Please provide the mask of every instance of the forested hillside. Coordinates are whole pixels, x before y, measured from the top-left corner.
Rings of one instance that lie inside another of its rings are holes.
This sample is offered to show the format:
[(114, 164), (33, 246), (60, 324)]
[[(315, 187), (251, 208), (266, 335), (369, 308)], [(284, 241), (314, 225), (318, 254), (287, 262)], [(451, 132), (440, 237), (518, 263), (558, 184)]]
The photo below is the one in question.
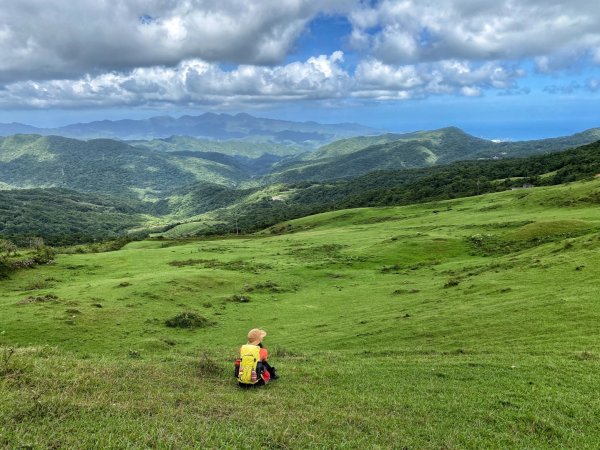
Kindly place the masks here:
[(140, 225), (146, 221), (142, 215), (144, 208), (142, 204), (134, 200), (127, 200), (95, 194), (82, 194), (77, 192), (54, 188), (52, 189), (41, 189), (0, 191), (0, 236), (5, 239), (9, 239), (18, 245), (26, 246), (32, 236), (42, 236), (48, 245), (56, 246), (90, 242), (115, 238), (122, 235), (129, 230)]
[(120, 141), (104, 139), (85, 141), (55, 136), (22, 135), (0, 138), (0, 180), (7, 185), (16, 188), (62, 187), (83, 192), (102, 193), (141, 198), (146, 196), (155, 197), (175, 188), (199, 181), (214, 182), (232, 186), (249, 176), (240, 168), (200, 157), (195, 154), (172, 154), (136, 148)]
[[(340, 156), (295, 161), (295, 169), (263, 175), (271, 167), (284, 167), (282, 157), (266, 153), (256, 157), (193, 150), (187, 151), (134, 147), (124, 142), (106, 139), (85, 141), (53, 136), (17, 135), (0, 139), (0, 181), (4, 189), (22, 188), (31, 190), (3, 192), (3, 236), (18, 239), (26, 235), (38, 234), (53, 242), (69, 243), (111, 238), (132, 228), (157, 226), (169, 228), (167, 236), (252, 232), (286, 220), (333, 209), (364, 206), (398, 205), (481, 194), (520, 186), (556, 184), (591, 177), (600, 172), (598, 143), (567, 151), (551, 153), (572, 140), (586, 140), (595, 136), (594, 129), (571, 138), (511, 144), (515, 154), (542, 151), (546, 154), (520, 159), (510, 158), (506, 151), (499, 157), (443, 164), (463, 154), (480, 155), (486, 147), (510, 149), (505, 145), (474, 138), (457, 129), (450, 128), (434, 132), (380, 137), (395, 140), (356, 151), (342, 151), (360, 143), (372, 142), (374, 138), (357, 138), (346, 148), (344, 142), (322, 149), (320, 155), (333, 151)], [(437, 149), (435, 155), (427, 146)], [(47, 191), (40, 188), (61, 188)]]
[(283, 221), (329, 210), (357, 207), (402, 205), (470, 196), (528, 186), (554, 185), (579, 180), (592, 178), (600, 173), (600, 142), (567, 151), (518, 159), (457, 162), (449, 165), (420, 169), (373, 172), (365, 176), (325, 183), (300, 183), (280, 187), (278, 195), (271, 192), (255, 193), (251, 199), (244, 200), (227, 208), (209, 213), (206, 221), (198, 221), (194, 227), (187, 223), (168, 231), (167, 236), (192, 235), (199, 233), (232, 233), (239, 227), (244, 231), (254, 231)]
[[(362, 175), (377, 170), (383, 170), (426, 167), (446, 164), (461, 160), (498, 159), (527, 156), (555, 152), (594, 142), (600, 139), (600, 129), (593, 129), (571, 136), (559, 138), (518, 142), (494, 142), (472, 136), (455, 127), (451, 127), (438, 130), (418, 132), (401, 135), (386, 135), (375, 137), (346, 139), (323, 147), (313, 154), (304, 157), (300, 160), (285, 162), (276, 165), (267, 179), (273, 182), (321, 181)], [(374, 143), (389, 140), (388, 142)]]
[(274, 142), (266, 140), (262, 142), (256, 142), (251, 140), (245, 139), (213, 140), (196, 138), (187, 136), (172, 136), (168, 138), (148, 140), (128, 141), (132, 146), (167, 152), (178, 152), (182, 151), (191, 152), (207, 152), (253, 159), (258, 158), (266, 154), (281, 157), (290, 156), (302, 153), (307, 153), (307, 149), (292, 143), (287, 144)]

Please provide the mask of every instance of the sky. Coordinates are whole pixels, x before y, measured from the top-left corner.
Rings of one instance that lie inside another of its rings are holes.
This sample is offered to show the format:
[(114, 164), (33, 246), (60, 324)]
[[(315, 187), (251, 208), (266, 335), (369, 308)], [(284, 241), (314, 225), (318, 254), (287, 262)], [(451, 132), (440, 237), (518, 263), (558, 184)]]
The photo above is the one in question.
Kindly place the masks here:
[(390, 131), (408, 131), (456, 125), (473, 134), (492, 139), (528, 139), (564, 135), (600, 125), (600, 2), (585, 0), (255, 0), (131, 0), (127, 1), (85, 0), (0, 0), (0, 122), (18, 122), (47, 127), (104, 119), (143, 118), (159, 115), (178, 116), (208, 112), (249, 113), (257, 116), (329, 123), (354, 122)]

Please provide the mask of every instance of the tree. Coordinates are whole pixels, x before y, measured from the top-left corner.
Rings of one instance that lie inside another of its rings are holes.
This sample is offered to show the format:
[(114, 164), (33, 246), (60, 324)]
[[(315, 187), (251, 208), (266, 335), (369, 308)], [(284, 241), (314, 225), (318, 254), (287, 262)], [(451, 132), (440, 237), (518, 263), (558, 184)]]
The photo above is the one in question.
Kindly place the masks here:
[(43, 248), (44, 246), (44, 241), (42, 237), (34, 237), (30, 238), (30, 248), (31, 248), (35, 250), (39, 250)]
[(17, 247), (12, 241), (5, 239), (1, 239), (0, 242), (0, 252), (4, 253), (6, 257), (8, 257), (12, 254), (15, 255), (18, 248)]

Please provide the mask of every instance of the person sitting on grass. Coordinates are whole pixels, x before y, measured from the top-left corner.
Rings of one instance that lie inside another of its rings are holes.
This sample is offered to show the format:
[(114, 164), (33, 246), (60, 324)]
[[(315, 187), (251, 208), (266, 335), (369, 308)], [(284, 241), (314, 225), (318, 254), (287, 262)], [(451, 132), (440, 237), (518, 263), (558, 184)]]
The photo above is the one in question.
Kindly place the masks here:
[(241, 387), (261, 386), (266, 384), (272, 379), (274, 380), (278, 378), (275, 369), (267, 362), (268, 356), (268, 350), (261, 344), (267, 333), (263, 330), (255, 328), (249, 331), (247, 338), (248, 342), (240, 348), (240, 358), (236, 360), (236, 366), (235, 375)]

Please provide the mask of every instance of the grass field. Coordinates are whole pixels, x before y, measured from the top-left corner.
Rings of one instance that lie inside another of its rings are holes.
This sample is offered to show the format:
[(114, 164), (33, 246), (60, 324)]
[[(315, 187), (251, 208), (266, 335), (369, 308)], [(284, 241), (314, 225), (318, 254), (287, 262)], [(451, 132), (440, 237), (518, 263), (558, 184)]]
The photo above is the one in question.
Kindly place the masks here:
[[(596, 181), (548, 188), (538, 188), (407, 207), (346, 210), (298, 219), (252, 236), (192, 241), (141, 241), (116, 252), (59, 256), (55, 264), (21, 272), (0, 283), (0, 448), (257, 448), (599, 448), (600, 322), (600, 182)], [(242, 391), (234, 385), (232, 361), (249, 328), (267, 329), (266, 345), (282, 378), (261, 389)], [(165, 321), (187, 310), (208, 318), (207, 327), (191, 330), (166, 327)]]

